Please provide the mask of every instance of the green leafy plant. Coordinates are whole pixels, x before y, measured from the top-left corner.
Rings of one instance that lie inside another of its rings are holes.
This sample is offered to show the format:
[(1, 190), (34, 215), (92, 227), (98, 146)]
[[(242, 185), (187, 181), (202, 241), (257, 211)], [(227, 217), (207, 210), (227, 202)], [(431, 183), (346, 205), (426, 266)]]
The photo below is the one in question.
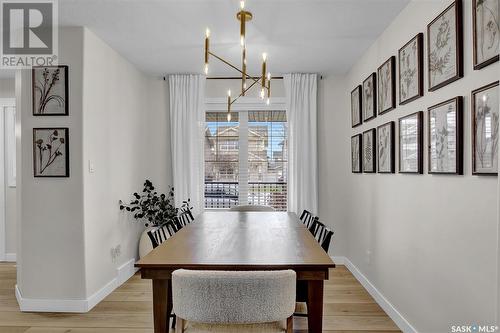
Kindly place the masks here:
[(146, 227), (151, 226), (158, 226), (166, 222), (174, 219), (178, 214), (180, 210), (189, 210), (193, 208), (190, 205), (190, 199), (185, 200), (180, 208), (176, 208), (174, 204), (174, 188), (170, 187), (167, 194), (163, 193), (159, 194), (150, 180), (145, 180), (144, 187), (141, 194), (137, 193), (138, 192), (133, 193), (133, 200), (128, 204), (126, 204), (120, 200), (120, 210), (125, 210), (129, 212), (134, 213), (133, 217), (137, 220), (143, 221)]

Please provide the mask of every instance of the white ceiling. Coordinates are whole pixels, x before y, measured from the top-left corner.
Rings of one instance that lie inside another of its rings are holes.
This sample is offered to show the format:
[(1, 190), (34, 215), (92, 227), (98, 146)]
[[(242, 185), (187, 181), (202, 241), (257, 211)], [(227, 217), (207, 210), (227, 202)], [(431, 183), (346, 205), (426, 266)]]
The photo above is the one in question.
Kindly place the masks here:
[[(237, 64), (240, 63), (239, 24), (234, 15), (239, 9), (239, 0), (59, 0), (60, 26), (86, 26), (116, 50), (146, 73), (158, 76), (171, 73), (201, 73), (203, 69), (204, 30), (208, 26), (211, 31), (211, 51)], [(253, 13), (254, 18), (247, 27), (247, 46), (249, 70), (259, 75), (262, 51), (268, 53), (268, 68), (275, 74), (291, 72), (346, 73), (358, 58), (374, 41), (410, 0), (246, 0), (246, 9)], [(227, 75), (238, 74), (213, 60), (210, 75)]]

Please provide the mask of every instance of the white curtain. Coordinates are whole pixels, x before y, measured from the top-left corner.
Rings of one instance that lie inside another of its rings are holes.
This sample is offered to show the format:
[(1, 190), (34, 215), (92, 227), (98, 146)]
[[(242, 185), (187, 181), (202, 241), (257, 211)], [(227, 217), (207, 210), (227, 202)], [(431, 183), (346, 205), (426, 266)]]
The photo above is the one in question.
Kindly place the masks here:
[(204, 105), (205, 93), (205, 76), (199, 75), (189, 75), (169, 75), (170, 107), (171, 139), (172, 151), (173, 184), (175, 192), (175, 199), (176, 207), (180, 206), (183, 200), (190, 198), (193, 208), (195, 214), (202, 212), (204, 208), (204, 160), (203, 155), (204, 147), (203, 134), (205, 115)]
[(317, 74), (286, 74), (284, 78), (285, 91), (286, 95), (287, 117), (289, 132), (289, 147), (288, 166), (289, 170), (288, 179), (288, 210), (299, 214), (304, 208), (316, 214), (318, 213), (318, 192), (317, 149)]

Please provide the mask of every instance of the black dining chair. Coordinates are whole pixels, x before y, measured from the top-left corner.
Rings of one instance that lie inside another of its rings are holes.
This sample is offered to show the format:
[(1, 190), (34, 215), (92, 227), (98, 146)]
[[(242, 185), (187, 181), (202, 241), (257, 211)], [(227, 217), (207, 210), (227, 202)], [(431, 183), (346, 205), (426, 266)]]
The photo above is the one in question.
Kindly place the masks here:
[(147, 232), (148, 235), (151, 241), (153, 248), (157, 247), (169, 238), (173, 236), (178, 230), (177, 226), (176, 226), (173, 222), (169, 221)]
[(183, 211), (174, 219), (178, 229), (180, 229), (193, 222), (195, 220), (194, 219), (193, 215), (189, 209), (187, 209)]
[(322, 223), (320, 222), (318, 218), (315, 218), (312, 225), (309, 229), (313, 235), (314, 237), (325, 251), (325, 252), (329, 252), (328, 251), (332, 236), (333, 236), (334, 232), (328, 228)]
[(313, 222), (315, 218), (312, 213), (307, 210), (304, 209), (300, 217), (300, 219), (305, 226), (309, 229), (312, 225)]

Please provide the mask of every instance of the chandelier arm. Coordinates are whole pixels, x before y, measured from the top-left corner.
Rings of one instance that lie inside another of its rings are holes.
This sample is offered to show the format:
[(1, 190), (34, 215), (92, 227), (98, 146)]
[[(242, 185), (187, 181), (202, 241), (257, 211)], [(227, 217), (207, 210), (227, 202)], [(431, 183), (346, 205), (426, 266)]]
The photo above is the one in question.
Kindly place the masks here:
[(235, 102), (241, 97), (257, 83), (259, 83), (259, 80), (255, 80), (253, 83), (238, 96), (233, 100), (231, 101), (229, 105), (231, 105)]
[(216, 55), (210, 51), (208, 51), (208, 53), (217, 59), (234, 69), (240, 73), (245, 75), (248, 78), (254, 81), (255, 82), (259, 82), (261, 78), (258, 79), (258, 80), (248, 74), (243, 72), (243, 71), (238, 68), (220, 57)]

